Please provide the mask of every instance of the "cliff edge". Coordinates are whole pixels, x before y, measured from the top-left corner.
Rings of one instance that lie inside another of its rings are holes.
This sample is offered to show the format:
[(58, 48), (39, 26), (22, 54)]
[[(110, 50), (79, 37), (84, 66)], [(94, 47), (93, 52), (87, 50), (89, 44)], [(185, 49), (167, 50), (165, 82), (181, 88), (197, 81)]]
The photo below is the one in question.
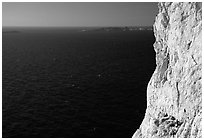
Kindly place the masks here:
[(157, 66), (148, 84), (147, 91), (147, 107), (144, 120), (139, 128), (132, 137), (181, 137), (202, 137), (202, 86), (202, 71), (201, 73), (202, 65), (202, 24), (202, 3), (171, 3), (165, 2), (165, 3), (158, 3), (159, 11), (154, 24), (154, 32), (156, 40), (154, 44), (154, 48), (156, 53), (156, 62)]

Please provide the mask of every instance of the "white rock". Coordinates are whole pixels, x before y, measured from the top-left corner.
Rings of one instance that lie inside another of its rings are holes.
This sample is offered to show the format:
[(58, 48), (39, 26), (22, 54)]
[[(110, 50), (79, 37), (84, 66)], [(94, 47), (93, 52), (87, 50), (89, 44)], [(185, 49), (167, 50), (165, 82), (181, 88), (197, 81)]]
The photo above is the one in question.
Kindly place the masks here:
[[(135, 133), (133, 137), (202, 137), (202, 85), (201, 87), (202, 74), (201, 70), (202, 66), (201, 54), (202, 42), (202, 4), (193, 2), (193, 3), (158, 3), (159, 13), (156, 18), (154, 25), (154, 32), (156, 39), (154, 46), (156, 53), (156, 61), (157, 67), (148, 85), (147, 92), (147, 107), (144, 119), (139, 129)], [(175, 121), (170, 119), (175, 118)]]

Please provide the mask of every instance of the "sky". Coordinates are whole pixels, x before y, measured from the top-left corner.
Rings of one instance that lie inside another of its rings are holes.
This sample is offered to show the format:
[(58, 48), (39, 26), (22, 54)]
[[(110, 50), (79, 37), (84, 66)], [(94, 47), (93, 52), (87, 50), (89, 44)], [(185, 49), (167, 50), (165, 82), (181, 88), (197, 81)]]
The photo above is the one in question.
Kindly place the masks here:
[(2, 22), (3, 26), (26, 26), (49, 27), (64, 27), (75, 26), (73, 27), (81, 26), (85, 27), (94, 26), (149, 26), (153, 25), (155, 17), (158, 12), (157, 3), (143, 2), (144, 3), (134, 2), (130, 3), (129, 1), (124, 3), (120, 2), (107, 3), (103, 2), (102, 3), (96, 2), (81, 2), (77, 3), (69, 2), (36, 2), (3, 2), (2, 7)]

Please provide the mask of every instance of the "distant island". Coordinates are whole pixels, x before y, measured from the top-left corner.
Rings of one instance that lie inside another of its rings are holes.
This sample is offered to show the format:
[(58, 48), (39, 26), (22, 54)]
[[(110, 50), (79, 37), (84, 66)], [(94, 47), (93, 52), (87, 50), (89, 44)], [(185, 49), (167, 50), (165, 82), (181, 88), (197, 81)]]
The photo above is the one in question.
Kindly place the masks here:
[(20, 31), (12, 30), (14, 31), (2, 31), (2, 33), (20, 33)]

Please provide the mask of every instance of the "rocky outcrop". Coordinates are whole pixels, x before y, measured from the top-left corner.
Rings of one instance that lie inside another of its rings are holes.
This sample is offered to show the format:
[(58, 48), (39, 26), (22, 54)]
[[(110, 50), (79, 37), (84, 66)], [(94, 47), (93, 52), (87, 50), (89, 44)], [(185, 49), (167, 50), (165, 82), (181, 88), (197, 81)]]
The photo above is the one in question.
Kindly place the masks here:
[(201, 56), (202, 44), (202, 3), (158, 3), (159, 11), (154, 24), (154, 32), (156, 40), (154, 44), (154, 48), (156, 53), (156, 62), (157, 66), (147, 87), (147, 107), (144, 119), (139, 129), (135, 133), (133, 137), (202, 137), (202, 93), (201, 86), (202, 74), (201, 70), (202, 64)]

